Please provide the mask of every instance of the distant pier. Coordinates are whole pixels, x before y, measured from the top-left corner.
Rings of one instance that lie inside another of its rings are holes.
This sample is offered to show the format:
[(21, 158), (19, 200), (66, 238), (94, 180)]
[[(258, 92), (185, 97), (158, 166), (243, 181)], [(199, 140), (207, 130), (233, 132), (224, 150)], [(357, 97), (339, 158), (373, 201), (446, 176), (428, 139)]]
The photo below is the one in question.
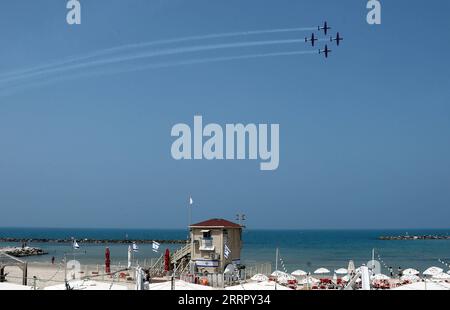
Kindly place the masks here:
[(450, 236), (448, 235), (403, 235), (401, 236), (381, 236), (377, 239), (382, 240), (450, 240)]

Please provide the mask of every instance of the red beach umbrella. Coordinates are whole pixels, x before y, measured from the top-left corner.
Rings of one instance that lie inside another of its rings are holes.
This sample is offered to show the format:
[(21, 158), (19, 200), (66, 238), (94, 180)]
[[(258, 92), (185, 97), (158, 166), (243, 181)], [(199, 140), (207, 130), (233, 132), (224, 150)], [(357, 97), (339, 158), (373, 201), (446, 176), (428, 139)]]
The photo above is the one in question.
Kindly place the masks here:
[(170, 270), (170, 253), (169, 249), (166, 249), (164, 258), (164, 262), (165, 270), (166, 272)]
[(105, 271), (108, 275), (111, 272), (110, 267), (110, 251), (108, 247), (106, 247), (105, 254)]

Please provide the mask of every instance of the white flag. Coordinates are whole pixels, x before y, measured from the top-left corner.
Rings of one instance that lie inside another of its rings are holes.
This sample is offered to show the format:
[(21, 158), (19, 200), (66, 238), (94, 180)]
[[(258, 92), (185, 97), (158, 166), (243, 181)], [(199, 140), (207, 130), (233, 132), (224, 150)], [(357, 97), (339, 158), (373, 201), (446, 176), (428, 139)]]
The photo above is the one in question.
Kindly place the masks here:
[(227, 260), (228, 258), (231, 253), (231, 251), (227, 245), (225, 245), (224, 251), (224, 255)]
[(76, 240), (74, 238), (73, 245), (73, 249), (75, 249), (75, 250), (80, 248)]
[(191, 196), (189, 199), (189, 205), (192, 206), (193, 204), (193, 200)]
[(139, 249), (136, 243), (134, 241), (132, 247), (133, 252), (138, 252), (139, 250)]
[(127, 265), (129, 270), (131, 268), (132, 260), (132, 249), (130, 245), (128, 248), (128, 263)]
[(161, 244), (155, 241), (153, 241), (152, 248), (153, 251), (157, 253), (159, 249), (160, 245)]

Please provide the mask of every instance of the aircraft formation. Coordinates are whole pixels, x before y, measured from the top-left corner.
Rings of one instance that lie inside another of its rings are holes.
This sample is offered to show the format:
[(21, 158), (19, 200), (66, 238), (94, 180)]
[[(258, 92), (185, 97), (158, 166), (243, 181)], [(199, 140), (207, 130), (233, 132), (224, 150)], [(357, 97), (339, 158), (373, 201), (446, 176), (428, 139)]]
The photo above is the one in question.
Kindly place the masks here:
[[(317, 30), (318, 30), (319, 34), (322, 30), (324, 34), (326, 37), (331, 29), (332, 29), (328, 24), (326, 20), (323, 25), (324, 26), (318, 26)], [(305, 42), (310, 42), (312, 47), (315, 47), (316, 43), (319, 39), (316, 35), (315, 33), (312, 33), (310, 37), (305, 37)], [(339, 32), (337, 32), (335, 37), (331, 36), (330, 35), (329, 41), (332, 42), (336, 42), (336, 46), (340, 46), (341, 41), (343, 41), (343, 36), (342, 38)], [(332, 51), (333, 50), (329, 49), (328, 44), (325, 44), (325, 46), (323, 49), (319, 49), (319, 54), (323, 54), (326, 59)], [(320, 39), (321, 42), (324, 39)]]

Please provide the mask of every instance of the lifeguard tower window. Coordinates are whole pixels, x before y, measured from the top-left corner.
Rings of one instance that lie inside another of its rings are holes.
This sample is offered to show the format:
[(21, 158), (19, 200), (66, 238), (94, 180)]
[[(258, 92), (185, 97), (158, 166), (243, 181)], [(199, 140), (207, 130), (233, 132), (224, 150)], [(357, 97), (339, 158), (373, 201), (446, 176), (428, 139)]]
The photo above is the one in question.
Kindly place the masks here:
[(203, 238), (211, 238), (211, 231), (209, 230), (204, 230), (202, 231), (203, 235)]

